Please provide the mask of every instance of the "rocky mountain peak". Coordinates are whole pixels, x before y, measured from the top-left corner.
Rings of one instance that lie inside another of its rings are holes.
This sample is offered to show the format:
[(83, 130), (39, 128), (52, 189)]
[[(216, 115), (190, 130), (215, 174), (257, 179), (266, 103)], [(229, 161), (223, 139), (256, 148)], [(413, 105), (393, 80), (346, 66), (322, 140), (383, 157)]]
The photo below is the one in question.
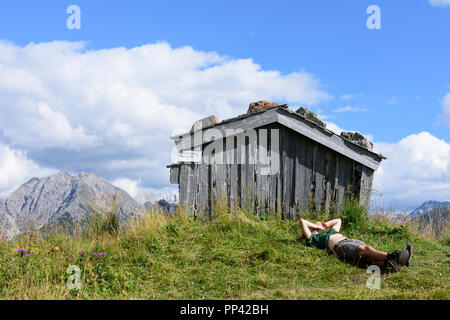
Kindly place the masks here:
[(73, 226), (84, 223), (91, 212), (110, 210), (115, 199), (119, 208), (119, 220), (126, 221), (132, 216), (141, 213), (144, 207), (139, 204), (124, 191), (114, 186), (104, 179), (90, 172), (82, 172), (77, 176), (73, 176), (63, 170), (48, 177), (31, 179), (14, 191), (6, 201), (0, 201), (0, 218), (9, 223), (8, 232), (2, 232), (9, 234), (44, 228), (55, 225), (62, 224)]
[(445, 201), (441, 202), (433, 200), (430, 200), (423, 203), (409, 214), (409, 217), (412, 218), (422, 215), (423, 215), (437, 208), (446, 206), (450, 206), (450, 201)]

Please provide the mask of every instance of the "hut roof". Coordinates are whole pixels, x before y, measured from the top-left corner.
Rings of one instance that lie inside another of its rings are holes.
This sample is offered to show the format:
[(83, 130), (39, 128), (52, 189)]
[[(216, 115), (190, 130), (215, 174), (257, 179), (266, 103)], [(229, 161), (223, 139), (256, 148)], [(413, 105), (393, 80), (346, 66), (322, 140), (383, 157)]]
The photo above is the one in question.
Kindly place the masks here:
[[(315, 122), (308, 119), (304, 116), (289, 109), (287, 105), (278, 105), (278, 106), (267, 108), (257, 112), (244, 114), (203, 127), (202, 130), (213, 128), (219, 130), (222, 134), (221, 138), (225, 138), (230, 133), (226, 131), (232, 129), (236, 130), (240, 129), (244, 131), (261, 127), (273, 123), (278, 123), (299, 133), (335, 151), (348, 157), (361, 164), (374, 170), (376, 170), (380, 162), (387, 157), (371, 151), (356, 143), (344, 138), (330, 130), (322, 127)], [(182, 143), (184, 138), (194, 134), (194, 129), (188, 132), (172, 136), (176, 144)], [(196, 146), (192, 138), (189, 144), (178, 149), (182, 150)], [(201, 145), (216, 140), (216, 138), (210, 139), (203, 138)]]

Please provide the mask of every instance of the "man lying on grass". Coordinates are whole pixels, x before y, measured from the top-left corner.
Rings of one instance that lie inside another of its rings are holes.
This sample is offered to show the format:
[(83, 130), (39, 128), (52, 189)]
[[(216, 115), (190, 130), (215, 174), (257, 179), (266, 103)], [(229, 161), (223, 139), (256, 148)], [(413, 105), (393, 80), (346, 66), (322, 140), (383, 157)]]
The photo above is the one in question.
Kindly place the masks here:
[[(391, 270), (397, 272), (404, 265), (409, 266), (413, 248), (412, 244), (408, 244), (406, 248), (400, 251), (396, 250), (390, 253), (379, 251), (359, 240), (347, 238), (339, 232), (342, 224), (341, 219), (337, 219), (331, 220), (325, 223), (321, 222), (312, 223), (304, 219), (300, 219), (302, 230), (307, 240), (307, 244), (311, 246), (315, 246), (321, 249), (328, 249), (336, 255), (340, 259), (354, 264), (367, 266), (369, 263), (378, 265), (387, 271)], [(330, 228), (330, 230), (320, 234), (318, 230), (326, 230)]]

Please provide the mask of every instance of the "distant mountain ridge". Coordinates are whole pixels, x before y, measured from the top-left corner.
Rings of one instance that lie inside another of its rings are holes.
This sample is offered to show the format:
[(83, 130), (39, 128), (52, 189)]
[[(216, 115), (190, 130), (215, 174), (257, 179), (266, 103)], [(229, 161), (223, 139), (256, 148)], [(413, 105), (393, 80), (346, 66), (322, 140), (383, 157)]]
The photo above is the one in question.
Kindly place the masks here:
[(450, 205), (446, 206), (441, 206), (416, 216), (411, 219), (412, 223), (417, 225), (419, 232), (423, 232), (428, 229), (433, 235), (439, 237), (449, 235), (450, 221)]
[(448, 201), (440, 202), (432, 200), (428, 201), (427, 201), (422, 204), (417, 208), (410, 213), (408, 217), (412, 219), (416, 217), (427, 213), (437, 208), (446, 206), (450, 206), (450, 202)]
[(159, 199), (161, 200), (153, 201), (148, 201), (144, 203), (144, 206), (146, 210), (159, 210), (166, 213), (173, 213), (176, 211), (177, 205), (175, 202), (170, 202), (164, 199)]
[(63, 170), (49, 177), (40, 178), (33, 178), (23, 184), (4, 201), (0, 200), (0, 234), (10, 237), (33, 230), (47, 228), (51, 226), (62, 225), (69, 229), (84, 223), (91, 212), (108, 209), (112, 206), (113, 198), (115, 196), (119, 205), (119, 221), (127, 221), (131, 216), (141, 213), (145, 206), (139, 204), (124, 191), (114, 186), (106, 180), (92, 173), (84, 172), (76, 176), (72, 176)]

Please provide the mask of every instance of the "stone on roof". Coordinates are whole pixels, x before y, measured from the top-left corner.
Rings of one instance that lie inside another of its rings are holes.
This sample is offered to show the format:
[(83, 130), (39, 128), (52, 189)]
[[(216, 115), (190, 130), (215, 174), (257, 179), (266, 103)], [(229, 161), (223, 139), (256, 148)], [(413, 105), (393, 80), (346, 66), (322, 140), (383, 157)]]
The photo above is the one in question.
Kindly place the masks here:
[(191, 132), (193, 132), (212, 126), (218, 123), (220, 123), (219, 122), (218, 118), (214, 115), (212, 115), (205, 118), (195, 121), (191, 129)]
[(278, 106), (278, 103), (274, 102), (269, 102), (264, 100), (260, 100), (262, 101), (253, 102), (249, 104), (249, 108), (248, 109), (247, 114), (255, 113), (266, 109)]
[(373, 150), (373, 144), (365, 137), (360, 133), (358, 132), (342, 132), (340, 135), (341, 137), (359, 145), (371, 151)]
[(296, 113), (301, 115), (307, 119), (313, 122), (319, 126), (323, 128), (326, 128), (326, 124), (322, 121), (318, 115), (308, 109), (304, 107), (301, 107), (295, 111)]

